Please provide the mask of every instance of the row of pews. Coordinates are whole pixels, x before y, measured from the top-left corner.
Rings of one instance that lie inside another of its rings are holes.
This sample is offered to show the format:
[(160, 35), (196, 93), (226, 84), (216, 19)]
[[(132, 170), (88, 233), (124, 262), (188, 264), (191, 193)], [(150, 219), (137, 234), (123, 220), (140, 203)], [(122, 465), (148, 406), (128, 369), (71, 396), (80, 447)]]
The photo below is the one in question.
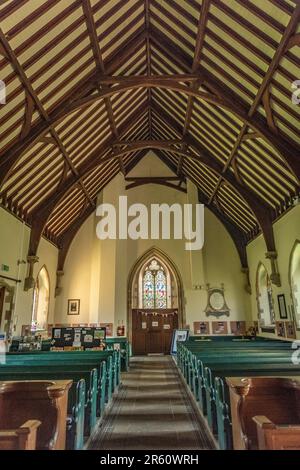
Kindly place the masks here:
[(178, 343), (177, 364), (187, 384), (190, 388), (212, 432), (215, 436), (221, 449), (251, 450), (258, 449), (300, 449), (300, 365), (293, 364), (292, 357), (294, 351), (290, 342), (260, 338), (229, 337), (216, 340), (212, 337), (204, 339), (195, 336), (183, 343)]
[(23, 448), (27, 449), (35, 445), (37, 449), (54, 450), (67, 449), (81, 450), (110, 403), (114, 392), (120, 384), (121, 369), (126, 371), (128, 367), (128, 357), (121, 358), (121, 351), (110, 348), (104, 351), (35, 351), (23, 353), (8, 353), (4, 364), (0, 364), (0, 449)]

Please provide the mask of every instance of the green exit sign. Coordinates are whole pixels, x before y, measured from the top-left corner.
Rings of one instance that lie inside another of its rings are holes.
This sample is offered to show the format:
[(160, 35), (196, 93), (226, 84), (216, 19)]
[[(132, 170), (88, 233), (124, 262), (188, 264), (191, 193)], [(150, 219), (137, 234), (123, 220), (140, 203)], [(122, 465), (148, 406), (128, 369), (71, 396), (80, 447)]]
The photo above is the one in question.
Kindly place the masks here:
[(1, 270), (7, 272), (9, 271), (9, 266), (4, 264), (1, 265)]

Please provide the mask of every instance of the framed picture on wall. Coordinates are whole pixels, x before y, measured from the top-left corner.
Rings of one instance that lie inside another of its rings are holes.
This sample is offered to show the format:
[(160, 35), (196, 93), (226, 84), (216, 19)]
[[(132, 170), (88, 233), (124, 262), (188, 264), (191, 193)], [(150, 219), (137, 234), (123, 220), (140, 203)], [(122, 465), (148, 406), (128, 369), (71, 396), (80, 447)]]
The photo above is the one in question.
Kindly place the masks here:
[(285, 298), (284, 294), (281, 294), (277, 296), (279, 309), (280, 319), (288, 319), (287, 311), (286, 306)]
[(277, 336), (280, 337), (286, 337), (286, 335), (285, 322), (283, 322), (277, 321), (276, 324)]
[(68, 302), (68, 310), (67, 314), (70, 315), (79, 315), (80, 311), (80, 299), (69, 299)]
[(210, 333), (209, 322), (194, 322), (194, 334), (196, 335), (198, 334), (203, 335), (207, 335)]

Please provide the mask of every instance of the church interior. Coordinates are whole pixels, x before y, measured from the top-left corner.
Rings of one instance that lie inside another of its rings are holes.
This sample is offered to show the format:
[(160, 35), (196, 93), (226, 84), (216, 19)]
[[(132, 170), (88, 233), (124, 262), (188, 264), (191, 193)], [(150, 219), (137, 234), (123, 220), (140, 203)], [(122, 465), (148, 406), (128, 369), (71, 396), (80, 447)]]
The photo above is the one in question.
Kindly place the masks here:
[[(0, 2), (0, 450), (70, 450), (125, 451), (244, 450), (300, 450), (300, 0), (9, 0)], [(157, 220), (168, 232), (157, 231), (150, 216), (158, 208)], [(201, 236), (201, 245), (187, 248), (190, 234)]]

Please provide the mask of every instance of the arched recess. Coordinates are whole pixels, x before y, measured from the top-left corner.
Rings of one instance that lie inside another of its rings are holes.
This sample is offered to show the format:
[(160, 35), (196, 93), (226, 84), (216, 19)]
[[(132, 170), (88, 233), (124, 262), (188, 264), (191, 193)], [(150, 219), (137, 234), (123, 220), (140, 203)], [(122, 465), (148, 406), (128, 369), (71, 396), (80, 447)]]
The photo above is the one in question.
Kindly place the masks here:
[(265, 266), (262, 262), (259, 262), (256, 275), (256, 293), (258, 313), (258, 317), (261, 329), (268, 329), (272, 332), (274, 332), (275, 321), (274, 302), (273, 304), (272, 287), (271, 280), (267, 270)]
[(46, 330), (48, 323), (49, 308), (50, 300), (50, 280), (48, 272), (45, 264), (40, 270), (37, 276), (33, 293), (33, 301), (32, 314), (31, 327), (33, 331)]
[(13, 319), (14, 307), (15, 287), (7, 283), (4, 279), (0, 278), (0, 331), (5, 332), (8, 336), (12, 330), (12, 323)]
[(139, 274), (147, 263), (154, 258), (158, 260), (171, 274), (176, 284), (177, 296), (178, 320), (178, 325), (181, 329), (186, 323), (186, 319), (184, 305), (184, 295), (182, 278), (178, 269), (174, 263), (168, 255), (157, 247), (152, 247), (139, 257), (131, 269), (128, 277), (127, 286), (127, 330), (130, 343), (132, 340), (132, 309), (139, 304), (134, 304), (134, 286)]
[(289, 264), (289, 280), (291, 297), (293, 310), (294, 314), (294, 318), (296, 325), (297, 330), (300, 330), (300, 240), (296, 240), (293, 247), (290, 255)]

